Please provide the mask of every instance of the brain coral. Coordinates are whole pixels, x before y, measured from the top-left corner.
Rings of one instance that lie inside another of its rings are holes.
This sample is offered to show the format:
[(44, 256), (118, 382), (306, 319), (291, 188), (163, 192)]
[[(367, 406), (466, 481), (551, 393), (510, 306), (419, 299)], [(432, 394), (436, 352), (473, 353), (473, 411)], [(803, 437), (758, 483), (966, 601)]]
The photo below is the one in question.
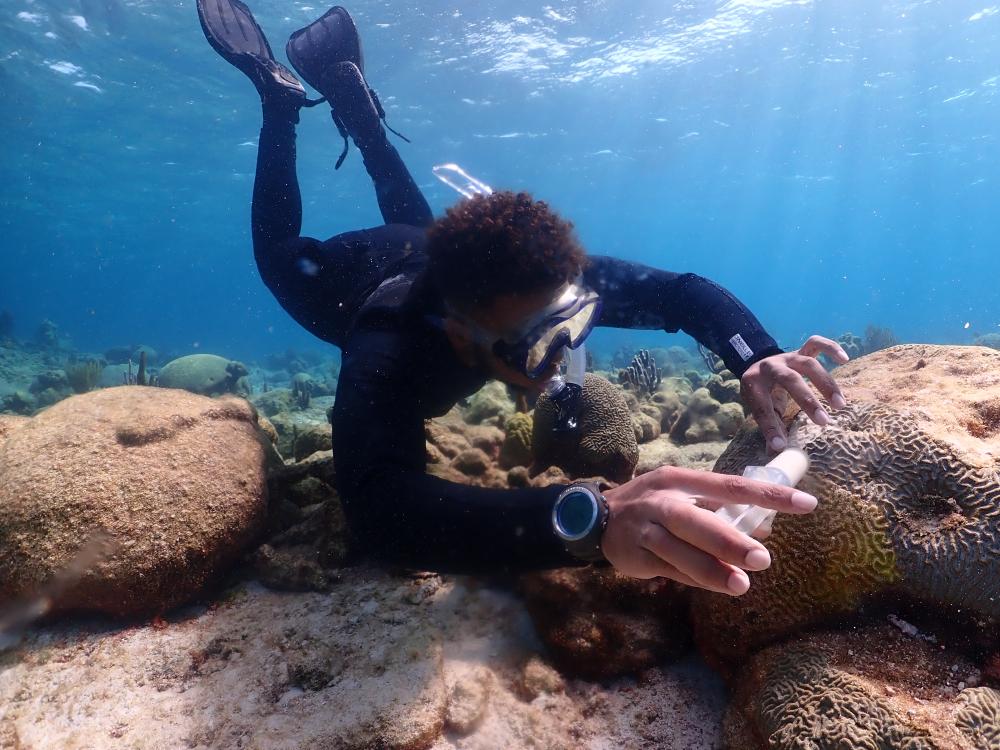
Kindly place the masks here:
[(839, 633), (817, 632), (798, 642), (767, 648), (751, 660), (732, 699), (725, 721), (726, 743), (731, 750), (795, 750), (807, 748), (938, 750), (994, 750), (1000, 746), (1000, 725), (997, 721), (1000, 693), (988, 687), (973, 686), (978, 680), (978, 670), (962, 656), (903, 633), (888, 624)]
[[(840, 378), (850, 405), (834, 414), (834, 424), (821, 430), (797, 415), (789, 430), (813, 460), (809, 475), (800, 486), (820, 498), (819, 510), (807, 516), (779, 516), (768, 544), (775, 562), (768, 571), (754, 575), (751, 590), (741, 598), (724, 598), (697, 591), (694, 598), (694, 623), (702, 649), (717, 662), (801, 628), (853, 612), (868, 599), (902, 595), (930, 604), (949, 615), (977, 616), (995, 623), (1000, 617), (1000, 490), (994, 454), (1000, 423), (992, 421), (990, 404), (1000, 404), (1000, 352), (975, 348), (902, 346), (864, 358)], [(766, 461), (757, 431), (744, 430), (720, 459), (715, 470), (737, 474), (746, 464)]]
[(589, 373), (585, 377), (579, 417), (579, 429), (560, 433), (552, 431), (558, 411), (544, 393), (536, 403), (532, 445), (537, 469), (543, 469), (556, 464), (574, 476), (603, 476), (618, 482), (630, 480), (638, 459), (638, 448), (630, 411), (620, 389), (602, 377)]
[(159, 385), (168, 388), (177, 388), (203, 395), (218, 395), (224, 393), (240, 392), (244, 385), (240, 380), (249, 372), (242, 363), (211, 354), (195, 354), (178, 358), (166, 364), (159, 372)]

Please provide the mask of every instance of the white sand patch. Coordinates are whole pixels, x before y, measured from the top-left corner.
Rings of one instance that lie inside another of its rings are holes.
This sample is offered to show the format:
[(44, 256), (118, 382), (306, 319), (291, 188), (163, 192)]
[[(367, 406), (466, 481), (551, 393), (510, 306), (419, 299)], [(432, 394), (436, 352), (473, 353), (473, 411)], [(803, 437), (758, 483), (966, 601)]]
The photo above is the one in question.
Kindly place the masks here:
[(41, 627), (27, 636), (22, 646), (6, 655), (0, 695), (6, 718), (0, 726), (0, 746), (41, 747), (231, 748), (236, 747), (431, 747), (435, 750), (489, 750), (526, 747), (601, 750), (648, 747), (708, 750), (719, 746), (723, 695), (720, 682), (699, 664), (688, 663), (651, 670), (640, 681), (622, 680), (606, 685), (564, 680), (545, 664), (524, 606), (517, 598), (470, 579), (388, 575), (378, 569), (342, 568), (340, 582), (328, 593), (281, 594), (251, 583), (229, 591), (212, 605), (172, 614), (168, 621), (113, 627), (83, 622)]

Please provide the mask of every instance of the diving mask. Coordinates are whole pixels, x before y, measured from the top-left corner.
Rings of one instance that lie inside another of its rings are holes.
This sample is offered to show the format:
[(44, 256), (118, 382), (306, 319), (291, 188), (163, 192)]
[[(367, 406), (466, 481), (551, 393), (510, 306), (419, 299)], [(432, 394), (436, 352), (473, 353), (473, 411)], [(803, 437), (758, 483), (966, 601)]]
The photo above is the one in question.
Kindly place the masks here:
[(578, 281), (564, 285), (552, 303), (523, 325), (517, 333), (500, 338), (492, 342), (491, 350), (501, 361), (533, 379), (542, 375), (554, 359), (564, 349), (577, 349), (592, 331), (599, 317), (601, 301), (597, 293), (584, 287)]

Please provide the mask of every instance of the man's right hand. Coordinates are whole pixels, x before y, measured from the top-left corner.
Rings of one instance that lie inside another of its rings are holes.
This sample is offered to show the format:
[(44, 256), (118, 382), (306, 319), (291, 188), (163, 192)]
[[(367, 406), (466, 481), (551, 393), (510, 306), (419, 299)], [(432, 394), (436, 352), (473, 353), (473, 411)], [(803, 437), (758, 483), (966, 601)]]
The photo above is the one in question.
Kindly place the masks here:
[(738, 531), (717, 516), (712, 510), (724, 504), (745, 503), (789, 513), (802, 514), (812, 511), (818, 503), (814, 497), (795, 489), (733, 476), (673, 467), (661, 467), (604, 493), (610, 507), (610, 517), (602, 539), (602, 551), (610, 563), (623, 574), (642, 579), (664, 576), (685, 584), (731, 595), (742, 595), (751, 585), (745, 571), (760, 571), (769, 567), (771, 560), (767, 549), (756, 540)]

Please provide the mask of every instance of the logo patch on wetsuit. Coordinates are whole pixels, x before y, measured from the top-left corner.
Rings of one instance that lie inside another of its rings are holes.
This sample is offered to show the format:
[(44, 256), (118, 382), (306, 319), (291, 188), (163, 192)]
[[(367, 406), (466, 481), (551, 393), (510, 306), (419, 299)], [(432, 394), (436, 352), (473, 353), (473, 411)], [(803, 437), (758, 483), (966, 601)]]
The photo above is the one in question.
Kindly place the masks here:
[(737, 334), (730, 338), (729, 342), (745, 362), (753, 356), (754, 352), (746, 343), (740, 334)]

